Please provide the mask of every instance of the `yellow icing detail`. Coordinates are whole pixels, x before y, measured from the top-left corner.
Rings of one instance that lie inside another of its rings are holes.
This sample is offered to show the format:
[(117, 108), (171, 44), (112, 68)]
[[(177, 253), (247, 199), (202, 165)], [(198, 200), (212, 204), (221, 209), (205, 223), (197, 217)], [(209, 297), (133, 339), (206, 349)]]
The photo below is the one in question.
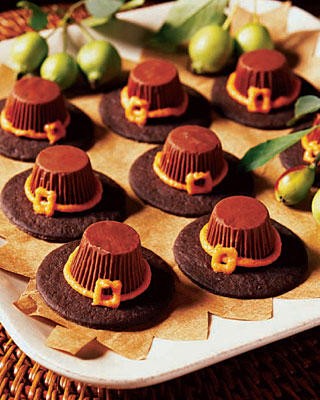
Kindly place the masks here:
[(33, 204), (33, 209), (36, 214), (43, 214), (47, 216), (47, 217), (51, 217), (54, 213), (55, 206), (56, 202), (56, 192), (51, 190), (48, 190), (42, 187), (38, 187), (35, 191), (35, 196)]
[(303, 156), (303, 160), (306, 162), (311, 163), (313, 162), (320, 151), (320, 143), (316, 140), (309, 141), (308, 139), (308, 135), (302, 137), (301, 142), (302, 147), (306, 150), (305, 151)]
[[(44, 126), (44, 132), (36, 132), (35, 130), (29, 129), (27, 130), (15, 128), (10, 121), (6, 117), (5, 112), (3, 109), (0, 116), (0, 124), (3, 130), (4, 130), (19, 137), (20, 136), (27, 137), (33, 139), (48, 139), (50, 144), (52, 144), (64, 137), (65, 137), (66, 133), (66, 128), (70, 122), (70, 115), (68, 114), (66, 119), (63, 124), (61, 121), (56, 121), (51, 123)], [(57, 133), (54, 132), (58, 129)]]
[(60, 120), (57, 120), (57, 121), (47, 124), (44, 126), (44, 130), (47, 134), (47, 138), (48, 138), (50, 144), (53, 144), (62, 138), (65, 137), (66, 133), (66, 127), (62, 124)]
[(184, 92), (184, 97), (182, 103), (177, 107), (168, 107), (160, 109), (153, 110), (149, 110), (149, 104), (146, 99), (142, 99), (136, 96), (129, 97), (128, 92), (128, 88), (126, 85), (121, 91), (120, 98), (121, 104), (125, 111), (125, 116), (129, 121), (134, 123), (140, 126), (144, 126), (146, 124), (147, 118), (159, 118), (171, 116), (179, 116), (183, 114), (186, 110), (188, 105), (188, 96), (186, 92)]
[[(260, 106), (258, 104), (258, 109), (254, 110), (255, 106), (254, 103), (256, 102), (251, 100), (257, 95), (254, 94), (255, 90), (271, 90), (267, 88), (261, 88), (251, 87), (248, 90), (248, 97), (245, 96), (238, 91), (235, 86), (236, 72), (232, 72), (229, 77), (226, 84), (226, 89), (230, 97), (237, 102), (242, 105), (246, 106), (249, 112), (259, 112), (266, 113), (267, 111), (262, 110), (269, 108), (268, 102), (269, 100), (265, 100), (264, 96), (262, 104), (265, 102), (265, 106), (261, 105), (261, 110), (259, 110)], [(293, 89), (292, 93), (288, 96), (280, 96), (274, 100), (271, 100), (271, 93), (270, 95), (270, 110), (283, 107), (292, 103), (298, 96), (300, 92), (301, 86), (301, 82), (299, 78), (295, 77), (292, 83)], [(251, 93), (251, 98), (249, 93), (251, 88), (254, 88), (253, 93)], [(268, 94), (266, 98), (268, 99)], [(266, 96), (266, 94), (262, 95)]]
[[(186, 189), (189, 195), (208, 193), (211, 192), (212, 188), (213, 188), (213, 184), (210, 171), (206, 171), (208, 172), (200, 172), (188, 173), (186, 177)], [(204, 182), (200, 184), (200, 181)]]
[[(112, 281), (108, 279), (97, 279), (94, 290), (93, 295), (93, 301), (92, 305), (100, 305), (112, 308), (117, 308), (120, 304), (122, 284), (120, 280), (116, 280)], [(112, 292), (112, 296), (106, 299), (103, 299), (102, 291), (106, 288), (111, 288)]]
[[(160, 151), (156, 153), (156, 155), (154, 159), (153, 166), (154, 171), (159, 178), (166, 184), (176, 189), (187, 191), (188, 195), (207, 193), (211, 191), (213, 187), (213, 182), (211, 176), (210, 171), (204, 172), (196, 172), (187, 174), (186, 179), (186, 183), (181, 183), (174, 180), (168, 177), (160, 168), (161, 159), (163, 152)], [(205, 179), (205, 184), (197, 187), (196, 182), (201, 179)]]
[(31, 175), (29, 175), (25, 182), (24, 189), (26, 195), (28, 199), (33, 205), (34, 212), (37, 214), (44, 214), (48, 216), (53, 216), (54, 211), (67, 212), (65, 213), (79, 212), (87, 210), (94, 207), (95, 205), (99, 203), (102, 197), (103, 192), (103, 188), (101, 183), (99, 179), (95, 176), (96, 189), (95, 194), (92, 199), (84, 203), (80, 204), (61, 204), (54, 202), (52, 214), (46, 214), (41, 207), (39, 209), (36, 205), (36, 209), (34, 204), (37, 203), (36, 196), (37, 198), (37, 190), (41, 188), (40, 193), (43, 191), (56, 193), (53, 191), (49, 191), (43, 187), (39, 187), (35, 189), (35, 194), (32, 193), (31, 188)]
[[(249, 87), (248, 92), (248, 101), (247, 108), (249, 112), (257, 112), (266, 113), (270, 112), (271, 108), (271, 93), (270, 89), (266, 88)], [(262, 98), (262, 100), (259, 99)]]
[(231, 274), (236, 269), (236, 265), (237, 259), (238, 254), (236, 249), (232, 247), (224, 247), (218, 243), (213, 249), (212, 253), (211, 266), (214, 272), (221, 272), (227, 274)]

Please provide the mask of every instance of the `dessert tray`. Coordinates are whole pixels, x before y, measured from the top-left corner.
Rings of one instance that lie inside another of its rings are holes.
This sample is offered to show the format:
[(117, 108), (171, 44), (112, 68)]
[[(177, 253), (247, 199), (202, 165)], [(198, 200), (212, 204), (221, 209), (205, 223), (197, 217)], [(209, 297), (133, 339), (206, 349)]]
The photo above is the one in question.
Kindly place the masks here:
[[(47, 347), (45, 341), (53, 326), (44, 320), (28, 317), (17, 309), (13, 304), (26, 289), (27, 279), (0, 269), (0, 320), (18, 346), (29, 356), (43, 366), (71, 379), (98, 386), (123, 389), (146, 386), (169, 380), (288, 336), (316, 326), (320, 324), (320, 298), (300, 300), (273, 299), (273, 317), (262, 321), (242, 321), (211, 316), (211, 326), (208, 339), (195, 341), (179, 341), (154, 339), (150, 352), (144, 360), (134, 360), (128, 359), (102, 347), (89, 345), (76, 357)], [(148, 8), (122, 13), (120, 17), (126, 27), (126, 22), (135, 21), (134, 28), (131, 24), (129, 30), (119, 34), (112, 32), (112, 40), (119, 50), (122, 57), (135, 62), (140, 59), (142, 52), (140, 44), (146, 32), (145, 28), (157, 29), (165, 18), (172, 3), (166, 3)], [(320, 29), (320, 21), (297, 7), (291, 7), (288, 18), (288, 31), (303, 30), (307, 27), (311, 30)], [(0, 42), (0, 63), (6, 63), (10, 44), (10, 40)], [(258, 1), (258, 12), (270, 11), (278, 6), (276, 1)], [(81, 34), (75, 26), (69, 31), (75, 43), (79, 43), (83, 40)], [(49, 47), (56, 51), (61, 42), (58, 35), (53, 35)], [(252, 11), (252, 1), (240, 1), (240, 5)], [(320, 56), (320, 44), (317, 50)]]

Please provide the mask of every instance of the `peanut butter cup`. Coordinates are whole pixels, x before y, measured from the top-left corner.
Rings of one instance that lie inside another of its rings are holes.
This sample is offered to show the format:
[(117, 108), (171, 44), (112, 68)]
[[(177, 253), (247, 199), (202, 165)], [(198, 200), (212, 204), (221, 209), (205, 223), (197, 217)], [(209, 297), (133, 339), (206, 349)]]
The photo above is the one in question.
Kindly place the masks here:
[(247, 107), (248, 112), (268, 113), (273, 109), (281, 108), (293, 103), (299, 95), (301, 87), (301, 82), (299, 78), (293, 74), (284, 55), (279, 51), (267, 49), (261, 49), (245, 53), (239, 58), (236, 69), (229, 77), (227, 83), (227, 90), (230, 96), (237, 102)]
[[(272, 226), (267, 208), (260, 202), (253, 198), (245, 196), (233, 196), (221, 200), (214, 208), (210, 218), (208, 224), (204, 225), (200, 234), (200, 239), (203, 249), (209, 254), (213, 256), (213, 263), (216, 263), (216, 268), (221, 268), (224, 273), (231, 273), (235, 270), (236, 266), (249, 267), (257, 267), (270, 264), (278, 258), (281, 252), (281, 239), (276, 229)], [(224, 257), (227, 258), (229, 253), (233, 253), (232, 267), (228, 267), (228, 262), (224, 264)]]
[[(115, 103), (115, 97), (110, 93), (104, 96), (100, 105), (100, 110), (104, 123), (109, 126), (116, 132), (124, 136), (140, 141), (155, 143), (160, 143), (164, 141), (170, 130), (182, 124), (195, 124), (206, 126), (210, 125), (210, 110), (204, 98), (196, 92), (182, 85), (180, 81), (177, 69), (173, 63), (167, 60), (154, 58), (141, 62), (131, 70), (126, 87), (114, 92), (119, 98)], [(115, 111), (117, 106), (121, 106), (121, 113)]]
[(47, 147), (38, 154), (33, 169), (25, 171), (15, 176), (8, 181), (1, 194), (2, 209), (9, 219), (21, 229), (34, 236), (51, 241), (69, 241), (80, 237), (84, 229), (91, 223), (102, 220), (122, 220), (125, 215), (126, 202), (125, 193), (117, 184), (105, 175), (93, 171), (88, 155), (81, 149), (66, 145)]
[(37, 287), (46, 302), (55, 310), (64, 317), (80, 324), (100, 329), (125, 330), (143, 329), (156, 323), (163, 318), (170, 312), (170, 305), (174, 290), (174, 276), (169, 266), (151, 251), (141, 247), (139, 235), (134, 229), (125, 224), (112, 221), (100, 221), (89, 226), (83, 234), (81, 241), (73, 242), (57, 249), (48, 255), (37, 270)]
[(213, 188), (226, 176), (228, 169), (228, 164), (224, 158), (221, 143), (217, 136), (209, 129), (193, 125), (188, 125), (176, 128), (170, 132), (162, 150), (156, 154), (153, 166), (154, 170), (157, 175), (164, 183), (177, 189), (184, 190), (191, 195), (211, 192)]
[(39, 153), (32, 171), (25, 184), (25, 192), (28, 199), (32, 202), (35, 213), (42, 214), (50, 217), (54, 214), (55, 210), (62, 212), (77, 212), (84, 211), (93, 207), (101, 200), (102, 194), (102, 185), (98, 178), (94, 175), (89, 158), (85, 152), (75, 147), (71, 146), (62, 145), (48, 148)]
[(227, 196), (238, 194), (252, 195), (253, 189), (253, 183), (251, 174), (245, 173), (237, 168), (238, 160), (230, 154), (223, 152), (220, 140), (214, 132), (207, 128), (195, 125), (183, 125), (171, 131), (167, 138), (163, 148), (154, 148), (141, 155), (134, 163), (130, 169), (129, 182), (136, 194), (144, 201), (156, 207), (173, 214), (190, 217), (203, 215), (211, 211), (216, 202)]
[[(122, 301), (134, 298), (146, 290), (150, 283), (151, 274), (149, 265), (143, 257), (141, 247), (139, 236), (135, 230), (128, 225), (112, 221), (100, 221), (88, 227), (83, 234), (79, 247), (73, 252), (64, 268), (64, 274), (65, 278), (71, 287), (82, 295), (89, 297), (93, 299), (93, 305), (101, 305), (114, 308), (118, 307)], [(113, 295), (103, 296), (103, 289), (111, 289)]]
[(66, 135), (66, 128), (70, 122), (70, 116), (65, 104), (64, 98), (57, 84), (39, 77), (33, 76), (23, 78), (17, 81), (11, 93), (7, 99), (4, 108), (1, 113), (1, 127), (16, 136), (22, 136), (34, 139), (48, 139), (51, 145)]
[(309, 84), (301, 78), (295, 75), (291, 69), (284, 54), (276, 50), (264, 49), (260, 49), (244, 53), (239, 57), (235, 71), (227, 77), (222, 77), (216, 78), (212, 92), (212, 104), (222, 113), (229, 118), (246, 125), (264, 129), (278, 129), (286, 127), (286, 123), (292, 118), (294, 110), (292, 105), (299, 95), (306, 94), (315, 93), (315, 89)]
[(57, 142), (62, 143), (75, 145), (84, 149), (88, 148), (92, 141), (93, 126), (89, 118), (81, 111), (67, 102), (56, 83), (36, 76), (27, 76), (17, 81), (7, 99), (0, 102), (0, 109), (2, 108), (0, 119), (0, 153), (6, 156), (17, 159), (28, 161), (34, 160), (39, 151)]
[(200, 218), (185, 227), (178, 236), (174, 245), (174, 253), (176, 261), (182, 271), (193, 281), (210, 292), (230, 297), (247, 298), (263, 298), (279, 295), (299, 285), (307, 277), (308, 259), (303, 242), (292, 232), (282, 225), (270, 219), (269, 213), (266, 207), (256, 199), (245, 196), (233, 196), (224, 199), (216, 204), (211, 214)]

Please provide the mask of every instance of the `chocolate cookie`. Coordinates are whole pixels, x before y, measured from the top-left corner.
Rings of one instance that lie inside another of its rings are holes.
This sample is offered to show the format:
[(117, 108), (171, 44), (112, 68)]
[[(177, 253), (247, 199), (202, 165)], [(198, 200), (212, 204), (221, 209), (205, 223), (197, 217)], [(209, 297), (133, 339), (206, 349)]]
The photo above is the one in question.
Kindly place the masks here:
[(215, 294), (230, 297), (247, 299), (256, 298), (265, 298), (277, 296), (292, 289), (301, 283), (306, 279), (308, 271), (308, 258), (306, 250), (302, 241), (291, 231), (279, 223), (272, 221), (273, 226), (278, 230), (282, 241), (282, 248), (280, 257), (274, 262), (268, 266), (253, 268), (237, 267), (233, 274), (215, 273), (211, 267), (211, 257), (202, 249), (199, 238), (199, 234), (202, 227), (209, 221), (210, 215), (205, 215), (185, 227), (180, 233), (175, 241), (173, 250), (176, 262), (183, 273), (187, 276), (195, 283), (205, 289)]
[(22, 230), (33, 236), (47, 241), (60, 242), (65, 242), (74, 240), (80, 237), (87, 226), (97, 221), (104, 220), (124, 220), (126, 216), (126, 196), (125, 192), (117, 183), (107, 176), (100, 173), (96, 173), (100, 179), (103, 187), (103, 193), (101, 201), (94, 207), (86, 211), (75, 213), (63, 213), (58, 211), (52, 217), (48, 217), (34, 213), (32, 204), (27, 198), (24, 191), (24, 184), (32, 169), (30, 169), (16, 175), (9, 180), (4, 187), (1, 194), (1, 208), (9, 220)]
[[(66, 137), (60, 140), (55, 144), (66, 144), (78, 147), (84, 150), (88, 150), (93, 145), (94, 137), (94, 125), (90, 118), (82, 111), (71, 103), (66, 102), (67, 108), (70, 114), (71, 121), (67, 128), (67, 132)], [(7, 132), (0, 128), (0, 154), (10, 158), (22, 161), (34, 161), (38, 153), (45, 148), (50, 146), (48, 140), (39, 140), (23, 137), (19, 137)], [(0, 101), (0, 112), (4, 108), (5, 102), (5, 98)]]
[[(232, 120), (244, 125), (261, 129), (283, 129), (287, 127), (286, 124), (294, 115), (294, 106), (292, 105), (278, 109), (271, 110), (268, 114), (249, 112), (246, 107), (238, 103), (231, 98), (227, 92), (226, 88), (226, 84), (228, 77), (216, 77), (212, 90), (212, 104), (219, 113)], [(301, 79), (302, 81), (301, 96), (309, 94), (316, 94), (316, 89), (305, 80)]]
[(179, 190), (167, 185), (159, 179), (152, 167), (155, 155), (162, 147), (157, 147), (148, 151), (139, 157), (132, 165), (129, 174), (129, 181), (132, 188), (138, 197), (148, 204), (167, 212), (175, 215), (189, 217), (194, 217), (209, 213), (217, 202), (225, 197), (236, 194), (253, 195), (254, 187), (253, 178), (251, 174), (238, 170), (238, 159), (230, 154), (224, 152), (224, 156), (229, 166), (228, 173), (221, 183), (214, 187), (210, 193), (198, 195), (189, 195), (186, 191)]
[(71, 252), (79, 245), (79, 241), (75, 241), (64, 245), (50, 253), (43, 261), (37, 272), (37, 287), (47, 304), (58, 313), (65, 318), (82, 325), (97, 329), (107, 329), (117, 331), (129, 331), (145, 329), (159, 322), (167, 316), (170, 311), (170, 305), (174, 292), (174, 275), (171, 269), (161, 258), (151, 251), (145, 248), (142, 248), (143, 255), (151, 267), (152, 276), (150, 285), (146, 291), (134, 299), (121, 302), (120, 306), (116, 309), (98, 306), (92, 306), (92, 299), (81, 295), (70, 287), (65, 280), (63, 274), (63, 268)]
[(139, 142), (156, 143), (163, 143), (171, 130), (180, 125), (198, 125), (208, 127), (211, 122), (211, 110), (209, 102), (201, 94), (186, 86), (185, 88), (189, 96), (189, 104), (186, 112), (181, 117), (173, 117), (148, 119), (147, 124), (142, 127), (128, 121), (125, 117), (124, 111), (120, 103), (120, 95), (121, 89), (115, 90), (103, 95), (99, 108), (101, 117), (104, 124), (108, 126), (115, 132), (122, 136)]

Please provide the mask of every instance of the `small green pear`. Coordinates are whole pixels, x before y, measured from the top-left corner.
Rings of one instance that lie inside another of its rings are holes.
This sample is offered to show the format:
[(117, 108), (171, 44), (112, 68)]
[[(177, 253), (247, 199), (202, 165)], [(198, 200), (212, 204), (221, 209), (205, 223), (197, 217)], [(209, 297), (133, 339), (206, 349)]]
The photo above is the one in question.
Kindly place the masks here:
[(53, 54), (47, 57), (42, 64), (40, 70), (40, 74), (42, 78), (52, 81), (56, 82), (62, 90), (68, 88), (73, 85), (77, 78), (79, 70), (78, 71), (78, 66), (74, 58), (70, 55), (64, 52), (60, 53)]
[(258, 22), (253, 22), (244, 25), (237, 33), (235, 38), (237, 46), (242, 53), (260, 49), (263, 48), (270, 49), (274, 49), (274, 44), (272, 40), (269, 32), (267, 28), (263, 25)]
[(115, 47), (108, 42), (103, 40), (92, 40), (81, 47), (77, 55), (77, 62), (83, 72), (86, 76), (91, 86), (95, 87), (103, 83), (107, 83), (120, 74), (121, 70), (121, 59), (119, 54)]
[(212, 24), (204, 27), (197, 31), (191, 38), (189, 43), (188, 50), (191, 61), (191, 66), (194, 71), (199, 74), (206, 73), (215, 73), (220, 71), (228, 62), (232, 54), (234, 45), (233, 44), (233, 39), (227, 30), (216, 24)]
[(13, 69), (19, 73), (23, 73), (23, 74), (32, 72), (38, 68), (48, 53), (48, 46), (46, 40), (37, 33), (32, 31), (33, 32), (28, 32), (17, 37), (13, 40), (13, 44), (10, 50), (10, 54), (12, 62)]

